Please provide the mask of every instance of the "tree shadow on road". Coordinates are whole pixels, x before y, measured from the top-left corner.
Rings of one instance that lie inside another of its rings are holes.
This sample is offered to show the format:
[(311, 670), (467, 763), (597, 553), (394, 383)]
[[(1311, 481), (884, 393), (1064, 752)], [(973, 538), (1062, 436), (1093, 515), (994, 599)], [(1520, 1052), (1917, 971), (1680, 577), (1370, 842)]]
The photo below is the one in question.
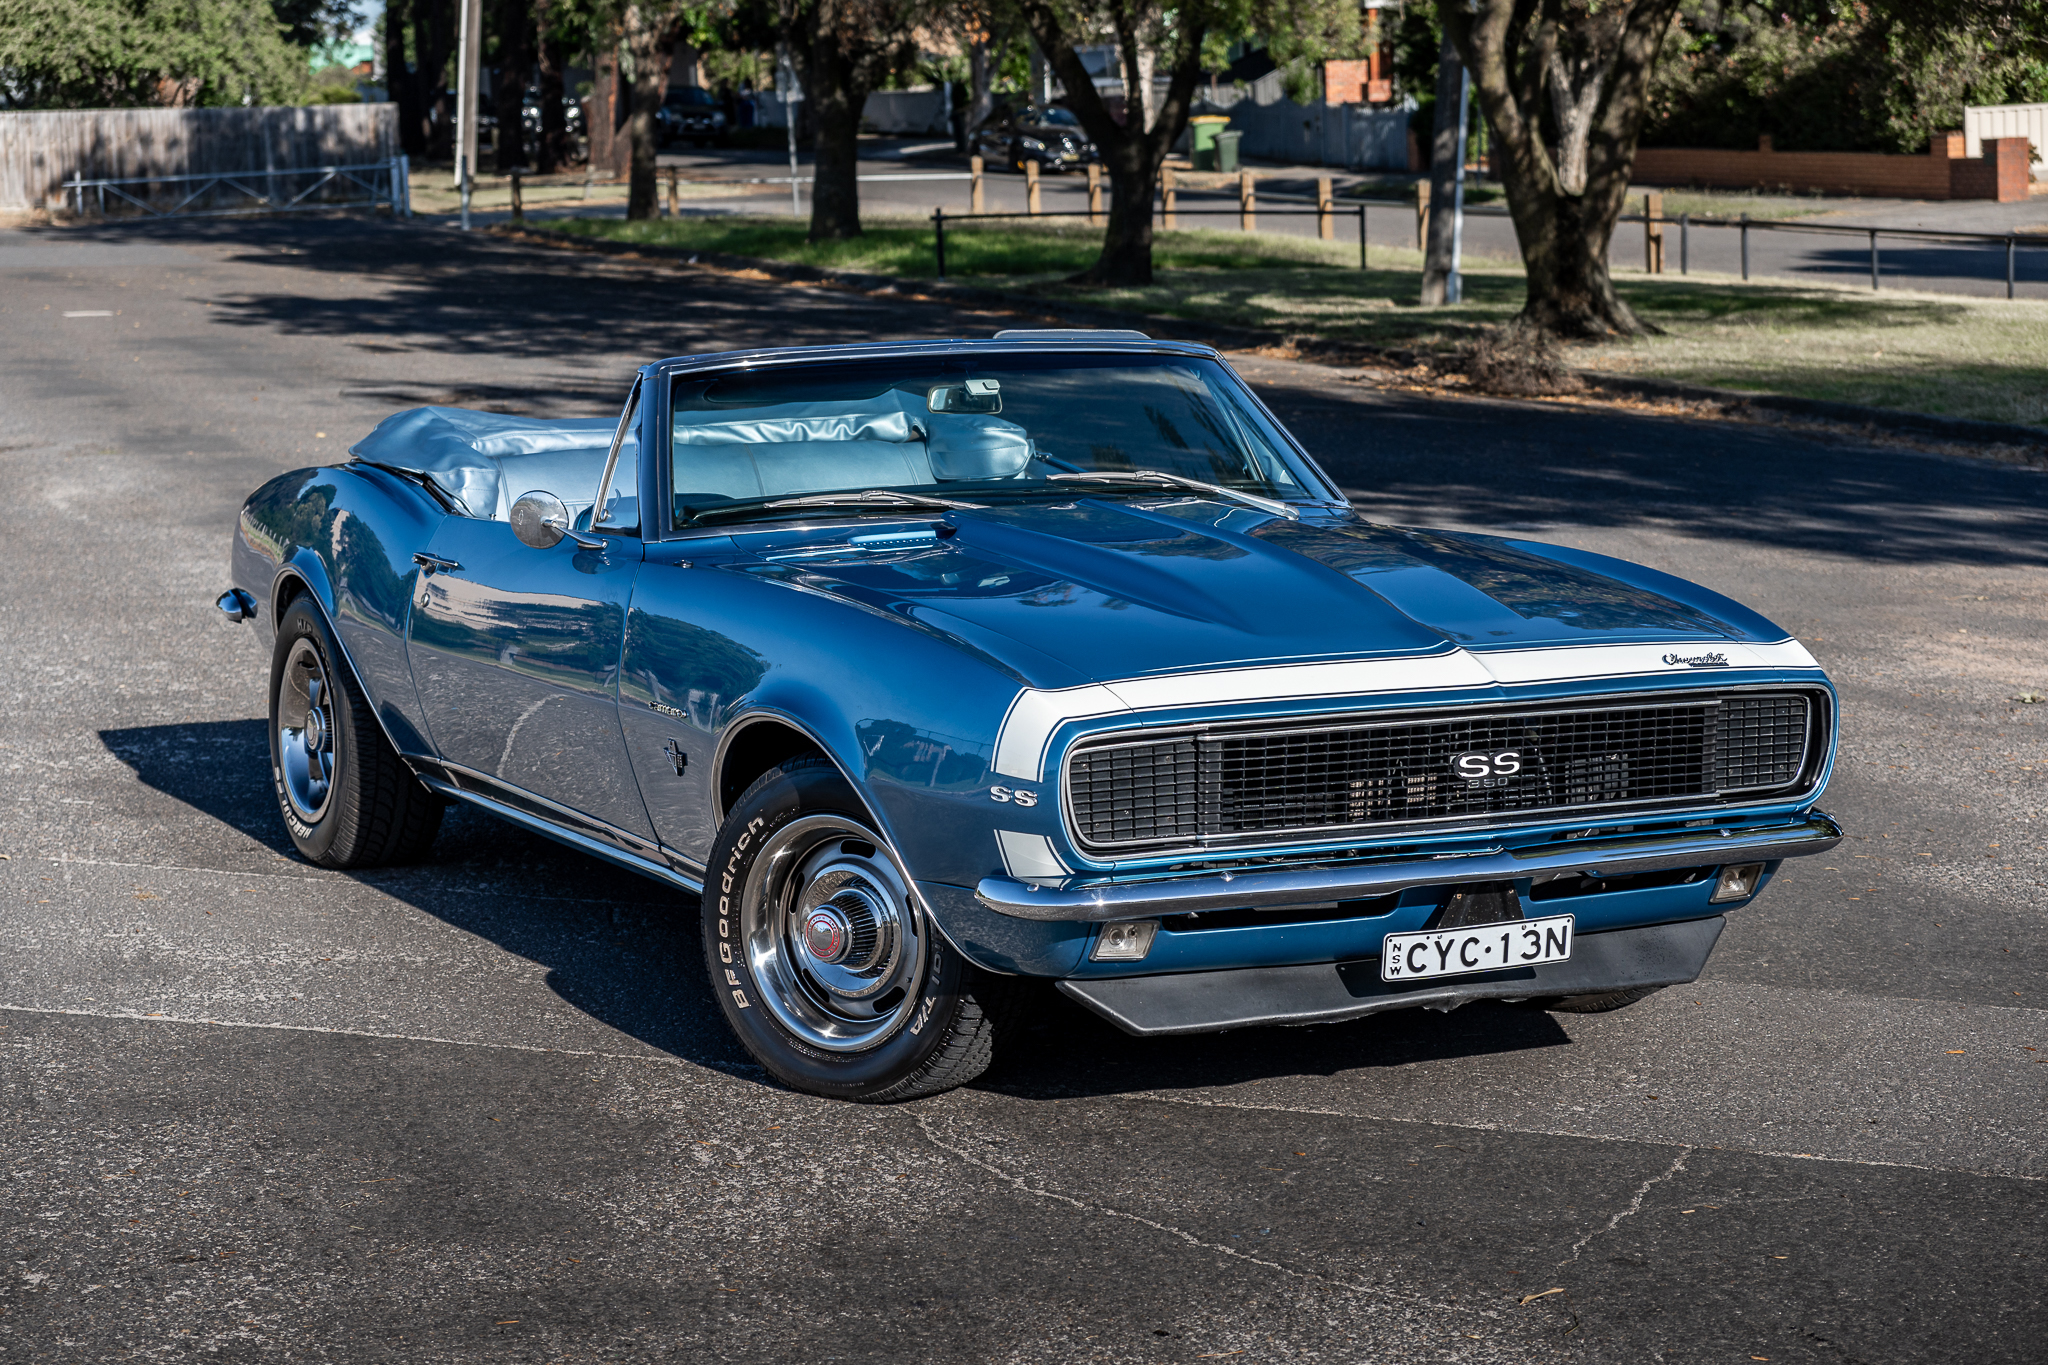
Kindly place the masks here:
[(1377, 521), (1414, 524), (1449, 521), (1514, 533), (1532, 523), (1609, 528), (1649, 526), (1688, 538), (1810, 551), (1868, 564), (1957, 563), (1990, 566), (2048, 565), (2048, 479), (2035, 469), (1861, 444), (1747, 422), (1688, 420), (1604, 409), (1383, 393), (1350, 400), (1325, 390), (1261, 385), (1259, 391), (1366, 515)]

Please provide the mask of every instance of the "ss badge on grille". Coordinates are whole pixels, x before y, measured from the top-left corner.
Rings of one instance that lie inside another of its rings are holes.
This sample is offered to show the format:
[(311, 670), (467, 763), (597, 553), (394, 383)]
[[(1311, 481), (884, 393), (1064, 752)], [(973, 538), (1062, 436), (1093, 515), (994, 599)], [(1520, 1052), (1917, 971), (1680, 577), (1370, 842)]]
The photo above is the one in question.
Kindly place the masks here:
[(1456, 777), (1466, 782), (1469, 788), (1483, 788), (1506, 787), (1510, 779), (1522, 770), (1522, 753), (1517, 750), (1488, 752), (1470, 752), (1454, 755), (1451, 761), (1451, 768)]

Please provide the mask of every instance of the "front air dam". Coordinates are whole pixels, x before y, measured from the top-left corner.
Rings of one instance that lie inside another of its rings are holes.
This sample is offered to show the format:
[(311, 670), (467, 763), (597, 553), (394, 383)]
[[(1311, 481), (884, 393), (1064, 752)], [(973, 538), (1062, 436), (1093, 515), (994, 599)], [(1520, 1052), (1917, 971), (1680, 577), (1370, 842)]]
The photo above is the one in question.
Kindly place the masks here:
[(1585, 934), (1575, 939), (1571, 961), (1422, 983), (1382, 982), (1377, 958), (1342, 963), (1252, 968), (1057, 982), (1060, 990), (1132, 1035), (1151, 1036), (1211, 1032), (1260, 1025), (1298, 1025), (1337, 1021), (1389, 1010), (1416, 1007), (1453, 1008), (1476, 1000), (1589, 995), (1696, 980), (1724, 927), (1725, 917), (1717, 916), (1687, 922)]

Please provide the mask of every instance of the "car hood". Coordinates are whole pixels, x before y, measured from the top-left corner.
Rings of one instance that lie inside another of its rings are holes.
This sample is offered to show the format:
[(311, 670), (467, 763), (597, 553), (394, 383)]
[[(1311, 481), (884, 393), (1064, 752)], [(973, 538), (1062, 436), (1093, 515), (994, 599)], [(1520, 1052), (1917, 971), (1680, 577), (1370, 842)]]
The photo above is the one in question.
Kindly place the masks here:
[[(1473, 650), (1583, 644), (1782, 639), (1767, 623), (1724, 599), (1648, 570), (1533, 542), (1345, 521), (1290, 521), (1225, 503), (1195, 498), (1145, 506), (1105, 499), (959, 512), (946, 518), (950, 533), (917, 549), (871, 553), (852, 548), (847, 529), (765, 529), (735, 535), (735, 544), (774, 565), (774, 577), (918, 623), (1002, 661), (1035, 686), (1054, 687), (1224, 666), (1437, 653), (1450, 644)], [(1633, 571), (1627, 581), (1572, 559)]]

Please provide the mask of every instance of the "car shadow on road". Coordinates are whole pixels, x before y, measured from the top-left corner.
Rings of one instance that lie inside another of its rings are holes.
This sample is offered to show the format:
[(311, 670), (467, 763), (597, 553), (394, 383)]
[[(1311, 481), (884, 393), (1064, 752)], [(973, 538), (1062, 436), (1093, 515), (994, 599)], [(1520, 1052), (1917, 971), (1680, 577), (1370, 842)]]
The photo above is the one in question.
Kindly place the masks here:
[(132, 770), (143, 785), (181, 801), (201, 813), (279, 853), (289, 855), (293, 850), (270, 793), (267, 722), (259, 718), (101, 730), (98, 736), (109, 752)]
[[(752, 1079), (760, 1075), (726, 1028), (706, 984), (696, 927), (696, 899), (463, 806), (450, 807), (429, 856), (418, 865), (329, 874), (362, 884), (547, 969), (547, 984), (561, 1000), (612, 1030), (678, 1058)], [(266, 722), (250, 719), (104, 730), (99, 738), (144, 786), (180, 801), (204, 816), (297, 861), (270, 792)]]
[(1446, 1014), (1424, 1010), (1398, 1010), (1349, 1021), (1304, 1027), (1243, 1029), (1226, 1033), (1156, 1038), (1135, 1038), (1048, 988), (1034, 1002), (1026, 1023), (998, 1054), (995, 1066), (975, 1087), (1021, 1098), (1050, 1099), (1185, 1089), (1208, 1089), (1275, 1079), (1375, 1072), (1422, 1063), (1512, 1053), (1569, 1045), (1572, 1041), (1554, 1017), (1540, 1010), (1494, 1002), (1473, 1003)]

